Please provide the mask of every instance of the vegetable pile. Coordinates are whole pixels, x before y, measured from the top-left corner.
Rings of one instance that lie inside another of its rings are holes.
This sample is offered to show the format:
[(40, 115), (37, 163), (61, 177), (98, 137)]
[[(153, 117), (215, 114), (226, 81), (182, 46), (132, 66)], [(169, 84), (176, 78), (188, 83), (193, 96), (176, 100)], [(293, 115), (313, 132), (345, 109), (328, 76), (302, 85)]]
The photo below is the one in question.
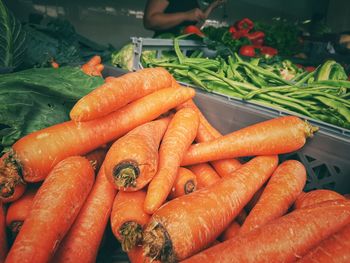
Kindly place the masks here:
[(178, 39), (174, 39), (174, 46), (176, 56), (158, 58), (144, 56), (143, 61), (145, 67), (163, 67), (169, 70), (177, 80), (211, 92), (222, 94), (231, 97), (274, 108), (295, 112), (303, 116), (345, 128), (350, 129), (350, 112), (349, 91), (350, 85), (343, 67), (339, 64), (331, 60), (327, 61), (311, 72), (301, 69), (287, 60), (272, 64), (257, 58), (245, 60), (236, 54), (229, 56), (227, 60), (219, 57), (213, 59), (205, 58), (200, 51), (193, 52), (190, 56), (186, 56), (181, 52)]
[[(327, 251), (335, 257), (349, 259), (349, 242), (339, 242), (337, 250), (332, 249), (332, 240), (345, 239), (349, 232), (350, 216), (350, 202), (344, 196), (330, 190), (316, 190), (306, 193), (302, 192), (306, 182), (306, 169), (300, 161), (290, 160), (279, 163), (278, 155), (300, 150), (318, 128), (295, 116), (285, 116), (254, 124), (223, 136), (207, 120), (192, 100), (195, 95), (195, 89), (180, 86), (168, 71), (160, 67), (145, 69), (118, 77), (109, 77), (96, 88), (81, 97), (70, 109), (70, 120), (34, 131), (20, 138), (0, 159), (0, 260), (7, 263), (16, 262), (89, 262), (95, 262), (109, 220), (113, 233), (132, 262), (229, 262), (236, 260), (250, 262), (280, 261), (291, 262), (301, 258), (317, 258), (320, 250)], [(95, 58), (82, 67), (85, 73), (94, 74), (101, 68), (99, 59)], [(12, 239), (6, 240), (5, 226), (12, 234)], [(251, 157), (245, 164), (237, 157)]]

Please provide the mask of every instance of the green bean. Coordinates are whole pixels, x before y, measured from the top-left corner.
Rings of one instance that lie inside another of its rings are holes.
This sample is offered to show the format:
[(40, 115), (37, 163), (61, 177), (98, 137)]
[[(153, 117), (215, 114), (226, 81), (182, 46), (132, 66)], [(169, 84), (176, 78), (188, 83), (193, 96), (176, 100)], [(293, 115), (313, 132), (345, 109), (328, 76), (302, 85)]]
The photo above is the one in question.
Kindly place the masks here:
[(247, 75), (253, 83), (255, 85), (259, 87), (263, 87), (266, 86), (266, 82), (256, 74), (252, 73), (252, 72), (249, 68), (245, 67), (244, 69)]
[(313, 105), (309, 104), (304, 101), (299, 100), (295, 98), (293, 98), (286, 96), (280, 94), (275, 92), (271, 92), (267, 94), (273, 97), (283, 99), (283, 100), (291, 102), (296, 103), (307, 108), (314, 109), (316, 108)]
[(315, 99), (319, 100), (321, 102), (327, 106), (333, 108), (349, 122), (350, 122), (350, 110), (345, 107), (339, 102), (329, 99), (325, 97), (319, 96), (315, 96)]
[(245, 96), (245, 99), (250, 99), (259, 94), (262, 94), (270, 92), (275, 92), (273, 91), (280, 92), (288, 92), (296, 90), (298, 90), (298, 88), (293, 86), (286, 86), (286, 85), (284, 86), (266, 87), (262, 88), (258, 90), (253, 91), (249, 93)]
[(311, 85), (316, 85), (314, 86), (320, 85), (324, 85), (336, 87), (343, 87), (350, 88), (350, 81), (344, 80), (320, 80), (322, 81), (317, 81), (312, 83)]
[(179, 63), (182, 64), (185, 57), (180, 48), (179, 43), (179, 38), (175, 38), (174, 41), (174, 49), (177, 56), (179, 60)]
[(296, 82), (300, 80), (301, 78), (305, 77), (308, 73), (309, 72), (305, 71), (304, 72), (295, 76), (291, 79), (292, 82)]
[(349, 101), (339, 97), (325, 92), (321, 92), (308, 89), (309, 90), (297, 91), (292, 93), (292, 95), (303, 93), (308, 93), (308, 95), (318, 95), (326, 97), (334, 100), (337, 101), (344, 103), (347, 107), (350, 107), (350, 103)]
[(300, 86), (310, 79), (310, 78), (314, 76), (316, 72), (316, 71), (316, 70), (309, 73), (298, 81), (299, 82), (297, 82), (293, 85)]
[(197, 79), (196, 75), (189, 71), (188, 73), (188, 77), (192, 80), (192, 82), (200, 87), (201, 87), (207, 91), (209, 91), (209, 90), (205, 84), (198, 78)]

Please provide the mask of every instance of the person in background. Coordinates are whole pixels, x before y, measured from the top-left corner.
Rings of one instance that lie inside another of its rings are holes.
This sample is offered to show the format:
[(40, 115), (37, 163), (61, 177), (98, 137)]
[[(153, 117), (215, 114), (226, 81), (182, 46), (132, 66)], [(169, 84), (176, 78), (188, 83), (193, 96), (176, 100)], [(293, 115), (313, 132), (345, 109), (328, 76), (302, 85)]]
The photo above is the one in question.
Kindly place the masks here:
[(203, 11), (201, 10), (197, 0), (148, 0), (145, 9), (143, 23), (144, 21), (144, 28), (155, 31), (155, 36), (159, 35), (166, 32), (176, 34), (180, 33), (182, 28), (189, 25), (195, 25), (198, 23), (203, 23), (214, 9), (219, 6), (225, 2), (225, 0), (215, 0)]

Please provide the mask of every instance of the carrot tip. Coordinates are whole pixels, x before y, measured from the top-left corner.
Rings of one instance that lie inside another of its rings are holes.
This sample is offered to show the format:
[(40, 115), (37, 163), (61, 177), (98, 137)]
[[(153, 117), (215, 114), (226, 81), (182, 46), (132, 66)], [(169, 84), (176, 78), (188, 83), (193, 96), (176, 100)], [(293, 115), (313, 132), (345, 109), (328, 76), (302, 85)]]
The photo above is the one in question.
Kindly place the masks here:
[(123, 161), (119, 163), (114, 167), (113, 172), (113, 176), (115, 184), (119, 187), (130, 187), (128, 186), (135, 187), (136, 185), (136, 180), (139, 176), (140, 172), (138, 165), (135, 161), (131, 160), (126, 160), (128, 161)]
[(13, 193), (14, 195), (16, 185), (21, 184), (25, 184), (25, 183), (21, 176), (22, 172), (21, 171), (21, 167), (20, 165), (14, 156), (13, 152), (9, 152), (0, 165), (0, 198), (7, 198), (12, 197)]
[(119, 230), (119, 232), (122, 237), (121, 243), (123, 251), (126, 252), (130, 251), (133, 248), (140, 243), (141, 243), (142, 239), (142, 232), (143, 230), (141, 225), (135, 222), (130, 221), (123, 223)]
[(160, 223), (153, 221), (149, 225), (145, 231), (143, 240), (144, 244), (144, 253), (147, 257), (151, 257), (152, 260), (159, 260), (162, 262), (167, 262), (171, 263), (173, 262), (177, 262), (176, 257), (173, 251), (172, 243), (169, 235), (164, 227)]
[(306, 136), (307, 138), (312, 137), (313, 137), (313, 134), (319, 130), (319, 127), (311, 125), (309, 122), (305, 121), (304, 124), (305, 122), (305, 128), (306, 126), (305, 130)]
[(193, 180), (189, 180), (184, 186), (184, 190), (185, 194), (188, 194), (194, 192), (196, 190), (196, 186)]

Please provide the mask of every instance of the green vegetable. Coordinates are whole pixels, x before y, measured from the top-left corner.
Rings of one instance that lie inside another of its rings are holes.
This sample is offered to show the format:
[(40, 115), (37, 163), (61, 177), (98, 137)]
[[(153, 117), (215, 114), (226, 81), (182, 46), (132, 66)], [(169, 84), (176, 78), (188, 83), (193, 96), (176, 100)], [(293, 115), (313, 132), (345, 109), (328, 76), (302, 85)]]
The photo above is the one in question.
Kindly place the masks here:
[(49, 68), (37, 68), (8, 74), (0, 75), (0, 148), (5, 148), (10, 146), (17, 140), (23, 136), (37, 130), (59, 123), (69, 120), (69, 111), (76, 101), (103, 83), (102, 77), (91, 77), (82, 72), (80, 68), (76, 67), (61, 67), (57, 69)]
[(16, 68), (22, 63), (26, 49), (26, 35), (22, 28), (21, 24), (7, 8), (1, 0), (0, 1), (0, 67), (9, 68)]
[(133, 56), (134, 58), (133, 49), (133, 45), (134, 44), (130, 43), (121, 48), (120, 50), (112, 53), (111, 56), (111, 61), (112, 65), (117, 66), (118, 66), (123, 69), (130, 71), (134, 70), (133, 69)]

